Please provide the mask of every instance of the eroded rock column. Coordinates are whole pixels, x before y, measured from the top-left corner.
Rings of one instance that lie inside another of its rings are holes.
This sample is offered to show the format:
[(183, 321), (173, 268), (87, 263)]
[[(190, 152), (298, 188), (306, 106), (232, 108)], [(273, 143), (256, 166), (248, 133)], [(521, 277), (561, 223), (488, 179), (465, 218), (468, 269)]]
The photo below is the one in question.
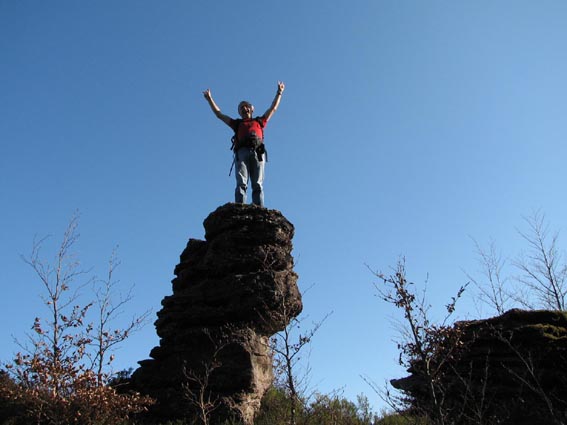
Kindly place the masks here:
[(171, 419), (207, 414), (213, 424), (234, 416), (245, 424), (252, 424), (254, 416), (260, 406), (260, 399), (273, 381), (272, 364), (268, 344), (270, 336), (284, 328), (302, 309), (301, 297), (297, 287), (297, 274), (293, 271), (292, 242), (294, 227), (279, 211), (265, 209), (252, 205), (226, 204), (210, 214), (204, 222), (205, 240), (190, 239), (176, 267), (172, 295), (164, 298), (155, 325), (161, 343), (150, 352), (151, 359), (141, 361), (132, 378), (132, 384), (136, 389), (154, 397), (158, 402), (150, 413), (156, 417)]

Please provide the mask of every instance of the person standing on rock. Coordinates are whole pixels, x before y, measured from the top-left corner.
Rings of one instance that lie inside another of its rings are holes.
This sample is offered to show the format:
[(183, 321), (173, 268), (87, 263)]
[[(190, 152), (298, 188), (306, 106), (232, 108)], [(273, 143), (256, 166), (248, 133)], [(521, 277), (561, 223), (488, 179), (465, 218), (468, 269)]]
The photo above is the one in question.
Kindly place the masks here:
[(248, 180), (252, 187), (252, 203), (264, 207), (264, 195), (263, 186), (265, 162), (267, 158), (264, 142), (264, 128), (278, 107), (285, 87), (284, 82), (278, 82), (278, 89), (272, 104), (263, 115), (253, 118), (254, 107), (249, 101), (241, 101), (238, 106), (239, 119), (234, 119), (222, 113), (212, 97), (210, 89), (206, 89), (203, 93), (213, 112), (219, 119), (232, 128), (235, 133), (233, 139), (234, 163), (236, 167), (236, 175), (235, 203), (245, 203)]

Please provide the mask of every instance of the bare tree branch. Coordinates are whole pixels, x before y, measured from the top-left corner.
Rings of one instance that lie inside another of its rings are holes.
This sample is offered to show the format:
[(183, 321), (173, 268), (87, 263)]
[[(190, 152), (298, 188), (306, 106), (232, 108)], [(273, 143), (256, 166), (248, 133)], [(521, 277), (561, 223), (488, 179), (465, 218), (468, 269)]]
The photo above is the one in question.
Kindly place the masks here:
[(556, 232), (550, 235), (549, 228), (544, 215), (538, 211), (525, 218), (528, 228), (527, 232), (518, 231), (528, 245), (528, 251), (520, 255), (514, 263), (520, 274), (516, 279), (530, 289), (539, 301), (542, 307), (565, 311), (565, 301), (567, 294), (567, 266), (557, 246), (560, 233)]

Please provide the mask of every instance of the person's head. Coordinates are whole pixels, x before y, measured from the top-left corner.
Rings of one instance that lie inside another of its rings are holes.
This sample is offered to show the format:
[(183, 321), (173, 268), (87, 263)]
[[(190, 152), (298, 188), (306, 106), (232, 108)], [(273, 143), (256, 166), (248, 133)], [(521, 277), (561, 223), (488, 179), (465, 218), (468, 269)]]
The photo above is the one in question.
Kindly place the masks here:
[(239, 115), (243, 118), (251, 118), (254, 111), (254, 107), (253, 106), (250, 102), (246, 101), (241, 101), (238, 106), (238, 111)]

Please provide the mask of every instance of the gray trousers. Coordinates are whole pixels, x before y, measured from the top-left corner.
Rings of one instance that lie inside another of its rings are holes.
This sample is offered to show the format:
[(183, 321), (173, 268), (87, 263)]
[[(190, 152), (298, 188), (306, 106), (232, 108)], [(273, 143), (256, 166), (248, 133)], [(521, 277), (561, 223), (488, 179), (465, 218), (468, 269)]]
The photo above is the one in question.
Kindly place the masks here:
[(246, 203), (248, 181), (250, 181), (252, 188), (252, 203), (264, 207), (264, 197), (263, 188), (265, 157), (262, 153), (260, 162), (258, 155), (254, 149), (244, 147), (239, 149), (235, 154), (235, 175), (236, 179), (235, 200), (236, 203)]

